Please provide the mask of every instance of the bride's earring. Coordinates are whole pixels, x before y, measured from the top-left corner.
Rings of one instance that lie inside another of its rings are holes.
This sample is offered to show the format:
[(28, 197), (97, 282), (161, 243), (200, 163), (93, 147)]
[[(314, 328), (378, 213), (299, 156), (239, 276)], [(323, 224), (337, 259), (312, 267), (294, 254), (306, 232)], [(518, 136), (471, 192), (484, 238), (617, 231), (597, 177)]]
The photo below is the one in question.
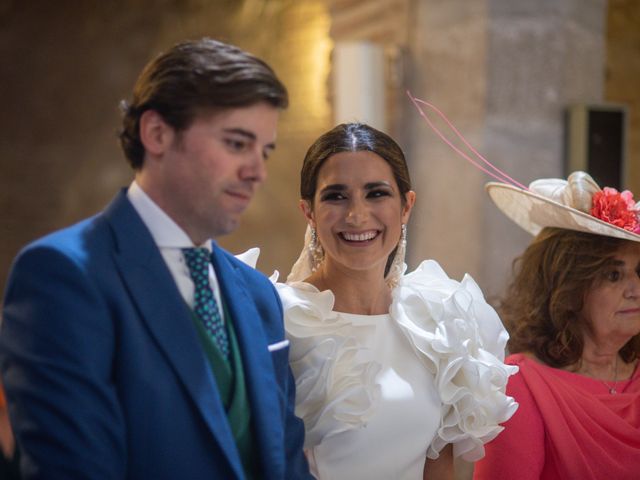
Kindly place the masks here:
[(310, 243), (309, 248), (311, 254), (312, 264), (311, 271), (315, 272), (321, 263), (324, 258), (324, 251), (322, 247), (319, 242), (316, 230), (312, 226), (311, 231), (311, 239)]
[(404, 272), (405, 267), (404, 262), (406, 253), (407, 233), (406, 223), (401, 225), (401, 234), (393, 260), (386, 277), (385, 280), (387, 284), (390, 288), (395, 288)]

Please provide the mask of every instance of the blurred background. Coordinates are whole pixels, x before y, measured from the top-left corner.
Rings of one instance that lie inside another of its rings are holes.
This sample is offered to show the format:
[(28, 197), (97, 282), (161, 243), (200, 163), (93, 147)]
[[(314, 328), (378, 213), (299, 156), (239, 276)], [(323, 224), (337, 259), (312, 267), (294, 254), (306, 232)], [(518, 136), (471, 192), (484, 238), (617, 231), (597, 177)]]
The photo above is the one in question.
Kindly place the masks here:
[(258, 245), (262, 250), (258, 268), (269, 275), (275, 268), (286, 276), (303, 243), (304, 221), (298, 210), (298, 176), (303, 156), (314, 139), (341, 120), (365, 120), (395, 136), (408, 156), (418, 200), (409, 228), (409, 268), (425, 258), (436, 258), (455, 279), (468, 272), (476, 279), (490, 299), (501, 293), (513, 259), (530, 239), (492, 207), (482, 187), (490, 179), (455, 154), (429, 130), (407, 97), (405, 90), (440, 107), (482, 154), (525, 185), (536, 178), (566, 176), (567, 162), (595, 170), (598, 183), (628, 188), (640, 195), (640, 2), (633, 0), (99, 0), (0, 0), (0, 287), (3, 291), (12, 259), (28, 241), (102, 210), (120, 187), (128, 185), (133, 177), (115, 139), (120, 120), (118, 102), (128, 97), (138, 73), (149, 58), (182, 39), (209, 36), (239, 45), (270, 62), (289, 89), (292, 103), (280, 122), (278, 148), (269, 162), (269, 179), (245, 216), (240, 229), (219, 243), (236, 253)]

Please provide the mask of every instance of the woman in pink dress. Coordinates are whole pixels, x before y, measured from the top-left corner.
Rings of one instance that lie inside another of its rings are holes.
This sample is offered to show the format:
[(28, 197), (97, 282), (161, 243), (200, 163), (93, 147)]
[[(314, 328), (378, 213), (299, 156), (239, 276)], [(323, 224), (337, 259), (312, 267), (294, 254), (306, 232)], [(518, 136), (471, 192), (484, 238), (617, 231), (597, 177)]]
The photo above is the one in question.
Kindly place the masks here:
[(556, 179), (537, 180), (526, 190), (503, 184), (491, 183), (486, 187), (493, 201), (507, 216), (536, 237), (514, 265), (514, 278), (502, 303), (501, 314), (510, 334), (508, 363), (519, 367), (519, 373), (509, 379), (507, 393), (519, 402), (519, 408), (498, 437), (487, 445), (485, 458), (476, 464), (474, 479), (640, 479), (640, 374), (637, 367), (640, 348), (640, 229), (638, 205), (634, 204), (631, 193), (599, 188), (587, 173), (575, 172), (567, 181)]

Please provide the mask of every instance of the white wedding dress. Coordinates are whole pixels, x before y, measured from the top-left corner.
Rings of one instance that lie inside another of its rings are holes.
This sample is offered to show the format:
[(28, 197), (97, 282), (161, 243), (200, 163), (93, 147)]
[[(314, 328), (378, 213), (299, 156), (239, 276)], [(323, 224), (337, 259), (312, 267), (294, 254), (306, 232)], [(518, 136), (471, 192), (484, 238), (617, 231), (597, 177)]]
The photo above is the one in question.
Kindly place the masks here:
[(473, 462), (484, 455), (483, 444), (494, 438), (502, 429), (500, 425), (515, 412), (518, 404), (504, 394), (508, 376), (518, 369), (503, 364), (505, 344), (508, 336), (496, 313), (486, 302), (477, 284), (468, 275), (460, 282), (450, 279), (435, 261), (425, 261), (414, 272), (403, 276), (393, 291), (393, 299), (390, 314), (369, 316), (333, 312), (334, 297), (331, 291), (321, 292), (308, 283), (275, 284), (283, 302), (286, 329), (290, 344), (290, 362), (296, 381), (296, 414), (304, 420), (306, 430), (305, 445), (313, 474), (320, 479), (421, 479), (426, 455), (434, 459), (446, 444), (453, 443), (455, 455)]

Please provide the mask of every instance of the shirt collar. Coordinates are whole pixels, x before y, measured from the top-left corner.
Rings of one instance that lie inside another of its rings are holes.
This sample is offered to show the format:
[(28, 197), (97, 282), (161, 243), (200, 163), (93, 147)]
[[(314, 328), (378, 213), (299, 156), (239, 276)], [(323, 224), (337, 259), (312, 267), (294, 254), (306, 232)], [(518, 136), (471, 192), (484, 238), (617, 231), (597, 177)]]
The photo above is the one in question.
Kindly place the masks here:
[[(160, 248), (188, 248), (195, 246), (184, 230), (176, 223), (148, 196), (135, 180), (129, 186), (127, 193), (127, 197), (149, 230), (156, 244)], [(209, 238), (201, 247), (206, 247), (210, 252), (212, 249), (212, 243)]]

